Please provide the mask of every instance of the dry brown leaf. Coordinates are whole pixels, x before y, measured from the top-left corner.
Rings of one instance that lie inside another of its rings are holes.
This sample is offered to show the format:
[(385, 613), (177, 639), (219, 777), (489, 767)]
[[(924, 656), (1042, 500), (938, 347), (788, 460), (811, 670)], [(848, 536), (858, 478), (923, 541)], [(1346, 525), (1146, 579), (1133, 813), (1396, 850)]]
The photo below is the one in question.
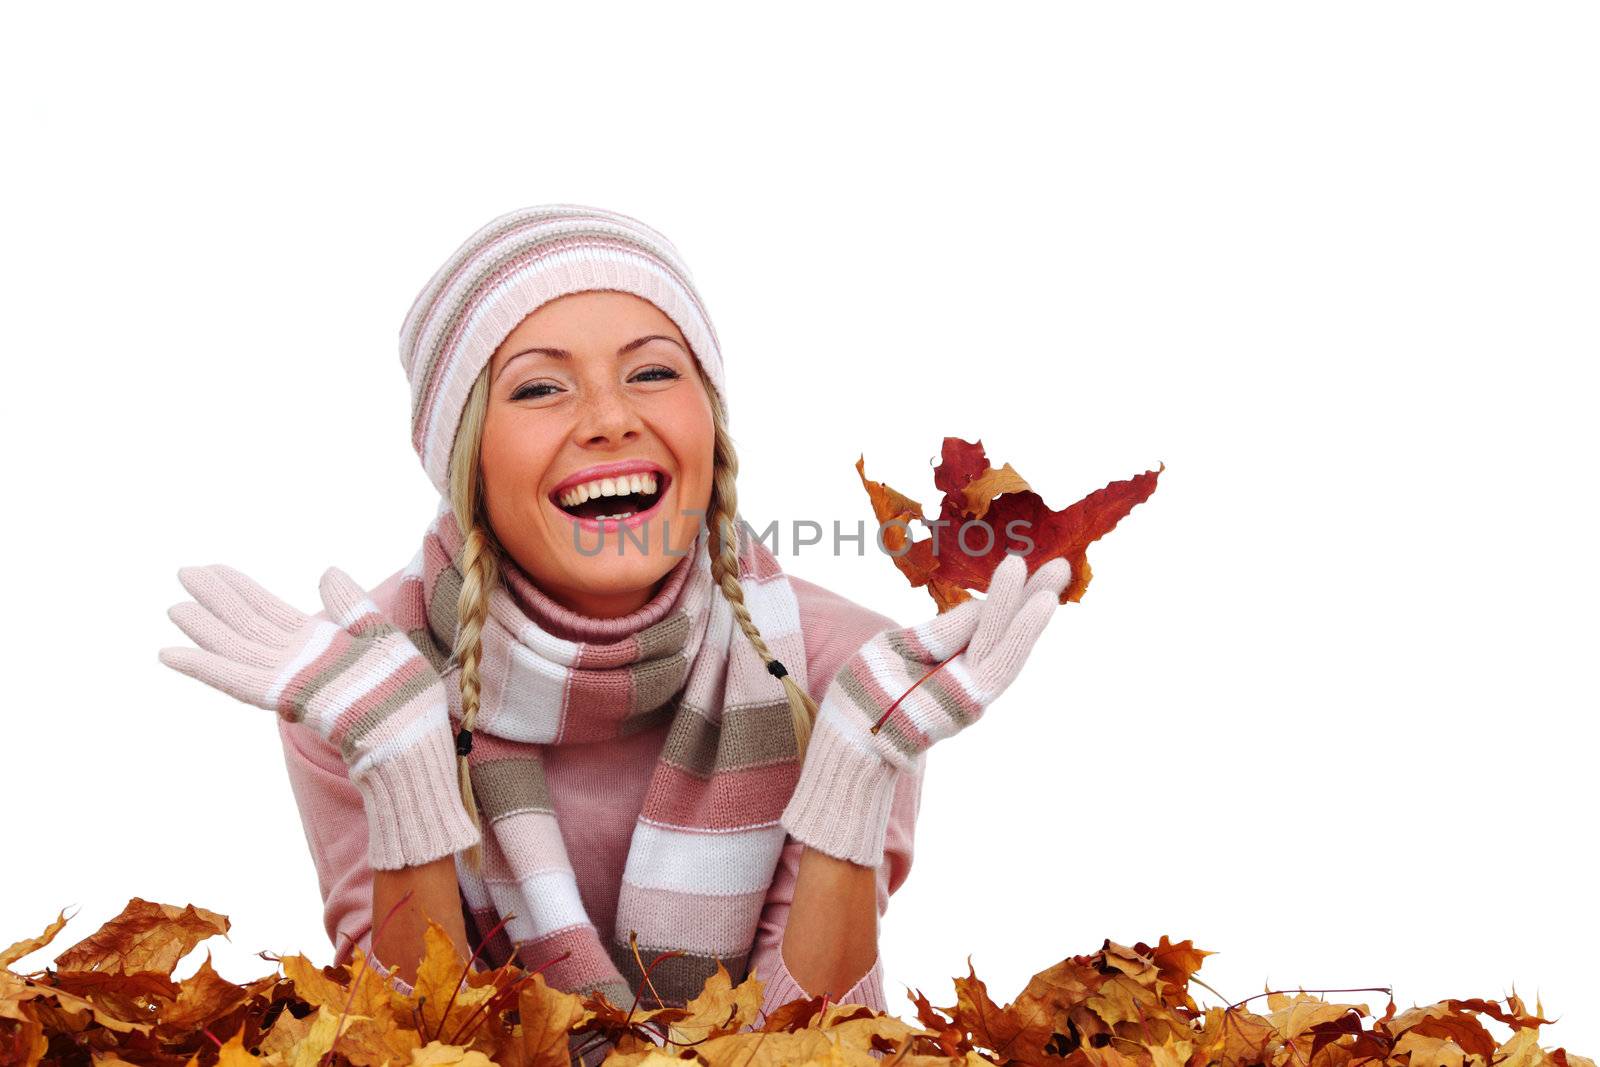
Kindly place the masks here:
[(108, 922), (95, 934), (58, 956), (55, 961), (59, 971), (106, 971), (124, 974), (146, 970), (169, 976), (178, 961), (202, 940), (217, 934), (225, 934), (230, 925), (226, 917), (189, 905), (180, 909), (173, 905), (155, 904), (136, 897), (131, 899), (121, 913)]
[(569, 1037), (572, 1027), (593, 1014), (584, 1007), (581, 998), (567, 992), (551, 989), (540, 974), (535, 973), (518, 991), (518, 1003), (521, 1029), (520, 1067), (565, 1067), (569, 1062)]
[(196, 973), (181, 983), (174, 1004), (160, 1015), (158, 1029), (164, 1033), (175, 1034), (191, 1032), (236, 1009), (250, 999), (252, 991), (224, 979), (213, 969), (209, 950)]
[(68, 920), (63, 909), (55, 920), (50, 923), (42, 934), (36, 937), (26, 939), (16, 942), (0, 953), (0, 968), (9, 969), (14, 963), (50, 943), (54, 937), (65, 925)]
[(755, 1021), (762, 1005), (764, 984), (759, 978), (749, 977), (736, 987), (726, 969), (719, 959), (716, 973), (707, 979), (700, 994), (685, 1005), (687, 1015), (682, 1019), (669, 1023), (668, 1043), (676, 1045), (703, 1042), (711, 1038), (737, 1032)]

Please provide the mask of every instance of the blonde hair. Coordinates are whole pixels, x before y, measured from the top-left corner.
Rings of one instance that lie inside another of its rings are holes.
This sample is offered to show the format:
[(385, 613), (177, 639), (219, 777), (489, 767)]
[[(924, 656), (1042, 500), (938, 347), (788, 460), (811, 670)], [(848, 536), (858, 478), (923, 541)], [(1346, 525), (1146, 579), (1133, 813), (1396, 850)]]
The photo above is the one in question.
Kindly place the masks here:
[[(449, 470), (450, 504), (459, 528), (464, 532), (461, 560), (462, 582), (457, 608), (458, 628), (453, 660), (459, 665), (459, 685), (464, 728), (472, 729), (479, 706), (482, 638), (491, 592), (498, 581), (504, 552), (486, 518), (480, 463), (482, 434), (488, 408), (489, 366), (484, 367), (473, 386), (453, 442)], [(738, 567), (737, 495), (735, 482), (738, 464), (722, 401), (696, 363), (695, 370), (712, 404), (714, 430), (713, 485), (707, 510), (707, 550), (712, 578), (731, 608), (735, 620), (766, 665), (776, 660), (745, 605)], [(790, 705), (793, 728), (801, 757), (805, 752), (818, 706), (788, 672), (781, 679)], [(481, 822), (471, 782), (467, 755), (457, 757), (461, 797), (472, 821), (481, 830)], [(468, 861), (473, 871), (481, 871), (481, 843), (468, 849)]]

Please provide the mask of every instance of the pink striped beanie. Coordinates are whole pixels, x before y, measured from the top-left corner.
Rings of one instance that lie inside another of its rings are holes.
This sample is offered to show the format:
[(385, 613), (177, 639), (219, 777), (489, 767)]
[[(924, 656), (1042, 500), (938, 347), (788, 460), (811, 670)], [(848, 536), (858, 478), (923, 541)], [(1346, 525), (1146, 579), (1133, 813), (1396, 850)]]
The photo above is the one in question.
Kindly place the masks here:
[(658, 231), (627, 215), (578, 204), (551, 204), (518, 209), (495, 218), (471, 235), (444, 263), (417, 296), (400, 330), (400, 359), (410, 383), (412, 441), (431, 483), (447, 497), (450, 450), (471, 388), (496, 349), (524, 318), (549, 301), (570, 293), (592, 290), (625, 291), (652, 302), (677, 325), (719, 397), (725, 398), (722, 358), (714, 329), (684, 261), (670, 241)]

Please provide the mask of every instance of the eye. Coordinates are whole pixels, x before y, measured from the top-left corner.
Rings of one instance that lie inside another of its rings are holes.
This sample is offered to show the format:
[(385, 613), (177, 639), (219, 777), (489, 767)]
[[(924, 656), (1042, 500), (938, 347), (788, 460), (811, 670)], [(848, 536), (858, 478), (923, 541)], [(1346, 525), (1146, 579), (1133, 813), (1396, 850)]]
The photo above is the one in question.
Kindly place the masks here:
[[(677, 379), (682, 377), (677, 371), (667, 367), (657, 366), (642, 371), (635, 376), (635, 380), (651, 380), (656, 381)], [(660, 377), (643, 378), (645, 375), (659, 375)]]
[(549, 383), (532, 383), (518, 388), (510, 397), (513, 401), (531, 398), (540, 398), (551, 394), (543, 392), (539, 392), (535, 390), (548, 389), (553, 390), (557, 388)]

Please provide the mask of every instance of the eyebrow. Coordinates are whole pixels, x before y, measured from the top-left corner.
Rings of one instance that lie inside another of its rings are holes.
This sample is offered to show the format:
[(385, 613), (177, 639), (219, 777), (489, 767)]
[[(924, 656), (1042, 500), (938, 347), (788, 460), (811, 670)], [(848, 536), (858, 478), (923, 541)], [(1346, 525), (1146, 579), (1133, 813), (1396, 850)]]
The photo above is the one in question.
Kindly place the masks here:
[[(542, 354), (558, 360), (569, 360), (573, 357), (571, 351), (550, 347), (532, 347), (518, 352), (508, 358), (495, 377), (496, 381), (520, 357), (532, 354)], [(675, 339), (665, 335), (654, 334), (644, 336), (627, 343), (617, 350), (616, 356), (620, 358), (654, 340), (668, 341), (681, 349), (684, 347)]]

